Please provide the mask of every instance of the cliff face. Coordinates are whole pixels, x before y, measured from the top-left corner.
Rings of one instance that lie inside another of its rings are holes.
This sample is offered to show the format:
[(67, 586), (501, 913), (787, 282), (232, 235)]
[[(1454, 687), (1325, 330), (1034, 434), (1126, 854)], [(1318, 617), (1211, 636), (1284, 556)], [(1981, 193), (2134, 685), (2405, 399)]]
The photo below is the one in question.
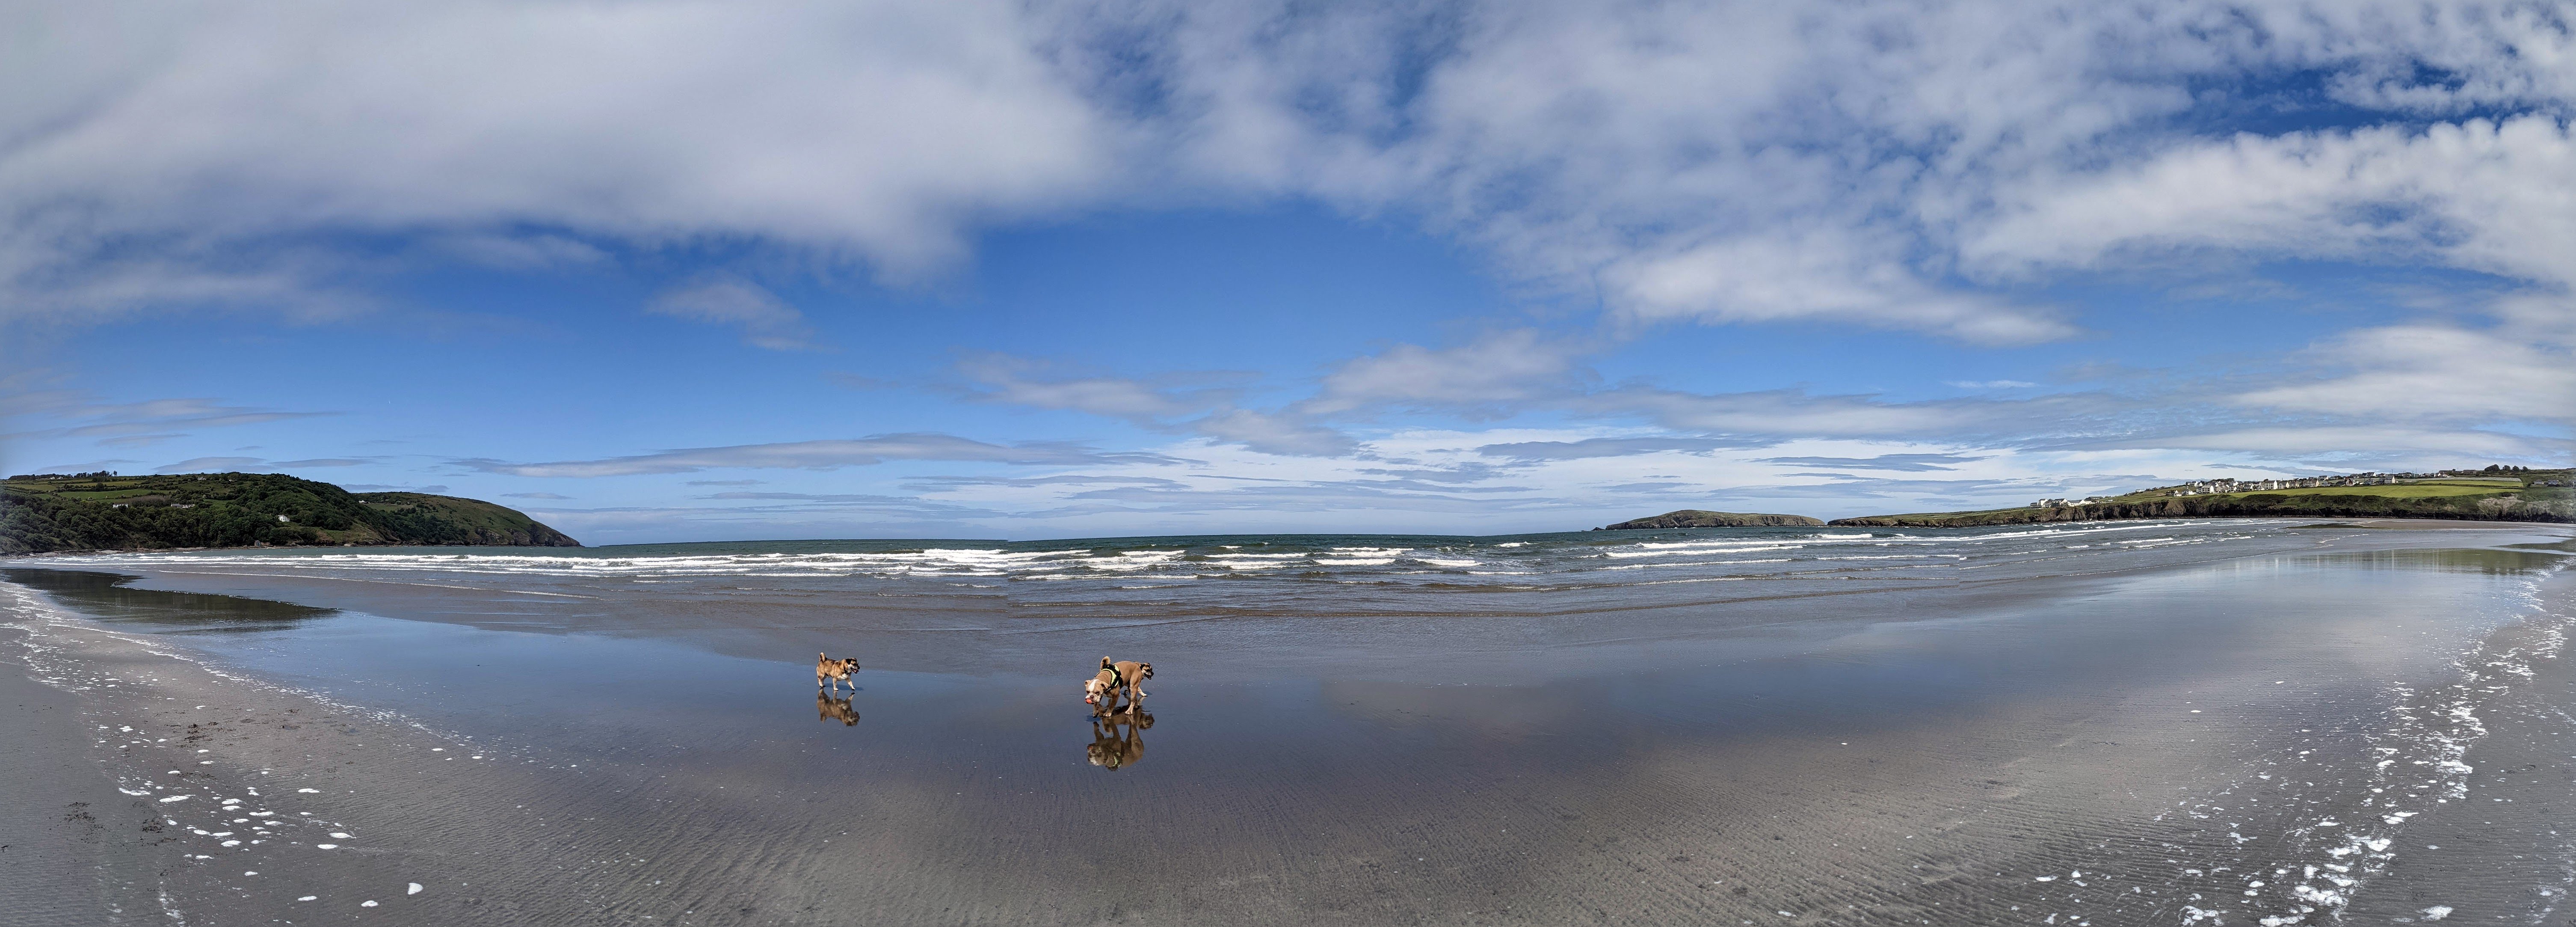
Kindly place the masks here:
[(0, 484), (0, 555), (77, 550), (133, 550), (196, 547), (412, 545), (580, 546), (579, 542), (515, 510), (479, 500), (411, 493), (353, 494), (333, 485), (280, 475), (228, 473), (56, 479), (12, 479)]
[(1696, 510), (1681, 510), (1661, 515), (1617, 523), (1598, 530), (1664, 529), (1681, 528), (1771, 526), (1824, 526), (1826, 522), (1811, 517), (1792, 515), (1733, 513)]
[(1877, 527), (1957, 527), (2148, 518), (2229, 517), (2316, 518), (2326, 517), (2417, 518), (2565, 523), (2576, 520), (2576, 508), (2565, 491), (2527, 490), (2484, 495), (2417, 498), (2345, 494), (2307, 495), (2261, 493), (2170, 498), (2139, 502), (2114, 502), (2047, 508), (2021, 508), (1985, 511), (1874, 516), (1833, 520), (1832, 526)]
[(480, 500), (415, 493), (385, 492), (352, 495), (378, 514), (382, 520), (395, 525), (402, 544), (580, 547), (581, 543), (513, 509)]

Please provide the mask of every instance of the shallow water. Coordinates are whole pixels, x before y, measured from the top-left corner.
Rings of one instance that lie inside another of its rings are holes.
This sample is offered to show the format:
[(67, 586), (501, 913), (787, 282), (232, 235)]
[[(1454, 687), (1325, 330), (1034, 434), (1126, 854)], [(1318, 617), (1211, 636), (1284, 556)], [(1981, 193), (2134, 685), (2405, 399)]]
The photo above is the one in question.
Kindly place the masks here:
[[(521, 922), (682, 923), (1384, 921), (1491, 922), (2316, 923), (2369, 899), (2374, 881), (2426, 892), (2416, 860), (2480, 855), (2475, 829), (2433, 851), (2407, 844), (2469, 804), (2487, 704), (2552, 704), (2531, 680), (2547, 678), (2570, 615), (2553, 590), (2565, 535), (2508, 529), (2393, 531), (2256, 523), (2150, 523), (1939, 534), (1764, 529), (1467, 539), (1154, 539), (1086, 544), (794, 549), (220, 553), (48, 559), (0, 575), (84, 620), (324, 702), (363, 708), (480, 759), (461, 763), (353, 723), (339, 741), (298, 747), (359, 802), (337, 813), (382, 818), (374, 844), (427, 870), (475, 870), (482, 898), (534, 897), (565, 879), (602, 904)], [(2576, 851), (2516, 848), (2481, 869), (2513, 876), (2439, 902), (2482, 922), (2571, 877)], [(1076, 687), (1102, 652), (1156, 663), (1146, 714), (1097, 719)], [(818, 648), (867, 663), (845, 704), (803, 690)], [(268, 884), (209, 878), (178, 901), (227, 911)]]

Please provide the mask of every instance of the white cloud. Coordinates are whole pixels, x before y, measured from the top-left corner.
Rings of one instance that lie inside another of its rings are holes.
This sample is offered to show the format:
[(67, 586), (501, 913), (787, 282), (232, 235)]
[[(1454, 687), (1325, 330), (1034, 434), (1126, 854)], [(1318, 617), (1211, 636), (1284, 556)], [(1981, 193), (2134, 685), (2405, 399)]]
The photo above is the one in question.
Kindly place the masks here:
[[(1109, 133), (1094, 109), (1049, 67), (1020, 5), (990, 1), (747, 6), (697, 2), (576, 5), (474, 1), (428, 6), (360, 7), (298, 1), (252, 7), (100, 4), (33, 11), (4, 73), (10, 86), (43, 89), (0, 104), (1, 275), (26, 305), (90, 312), (126, 301), (252, 302), (314, 288), (332, 269), (261, 265), (262, 244), (314, 232), (463, 234), (561, 240), (565, 232), (654, 246), (724, 235), (774, 240), (868, 261), (897, 278), (934, 270), (962, 255), (967, 226), (1085, 200), (1109, 167)], [(134, 269), (103, 260), (139, 246), (161, 258)]]
[(741, 327), (747, 344), (771, 350), (805, 350), (813, 348), (813, 332), (800, 312), (757, 284), (734, 277), (713, 277), (662, 292), (645, 305), (648, 312), (688, 320)]
[(1319, 393), (1298, 407), (1315, 414), (1339, 413), (1378, 405), (1427, 406), (1469, 411), (1506, 407), (1561, 393), (1573, 384), (1579, 374), (1573, 359), (1588, 348), (1581, 342), (1527, 328), (1492, 334), (1456, 347), (1435, 350), (1402, 343), (1377, 354), (1348, 361), (1324, 378)]
[(1797, 466), (1851, 469), (1886, 470), (1910, 472), (1948, 471), (1986, 458), (1943, 453), (1891, 453), (1862, 458), (1822, 456), (1784, 457), (1761, 458), (1762, 462)]
[[(2115, 247), (2230, 248), (2252, 241), (2265, 257), (2414, 260), (2547, 280), (2566, 245), (2561, 130), (2544, 117), (2410, 129), (2411, 119), (2479, 106), (2558, 115), (2576, 100), (2567, 17), (2538, 8), (2379, 2), (1967, 2), (1784, 5), (1742, 2), (1562, 4), (1496, 2), (1425, 6), (1241, 5), (1164, 7), (1174, 26), (1143, 39), (1181, 125), (1167, 130), (1207, 183), (1315, 193), (1366, 212), (1401, 205), (1492, 251), (1507, 272), (1601, 301), (1622, 317), (1740, 322), (1815, 319), (1927, 331), (1976, 342), (2023, 343), (2065, 337), (2075, 330), (2025, 284), (2117, 264)], [(2273, 82), (2316, 75), (2344, 102), (2377, 107), (2399, 126), (2250, 139), (2238, 166), (2200, 152), (2208, 125), (2327, 105)], [(2133, 190), (2085, 195), (2091, 177), (2123, 178), (2170, 152), (2174, 160)], [(2374, 159), (2335, 150), (2346, 139), (2371, 147), (2416, 134), (2429, 140), (2408, 155)], [(2391, 198), (2440, 222), (2383, 224), (2371, 198)]]
[(338, 414), (327, 412), (289, 411), (227, 405), (210, 398), (175, 398), (129, 402), (102, 402), (87, 394), (70, 391), (42, 391), (0, 395), (0, 418), (49, 420), (53, 426), (0, 435), (9, 439), (96, 439), (101, 446), (139, 446), (185, 436), (171, 429), (235, 427)]
[[(2247, 248), (2284, 257), (2411, 260), (2559, 281), (2570, 242), (2568, 133), (2553, 121), (2576, 99), (2567, 19), (2542, 7), (2274, 0), (2109, 4), (2075, 2), (1621, 3), (1206, 4), (1121, 0), (1043, 7), (1001, 2), (530, 4), (475, 0), (429, 6), (83, 4), (31, 12), (30, 40), (0, 70), (17, 93), (0, 108), (0, 280), (12, 311), (102, 311), (152, 305), (261, 305), (320, 315), (364, 304), (347, 261), (319, 243), (335, 232), (412, 236), (426, 249), (505, 267), (600, 261), (611, 242), (651, 248), (712, 240), (763, 242), (909, 279), (953, 265), (983, 225), (1094, 207), (1316, 196), (1365, 214), (1400, 210), (1487, 250), (1506, 273), (1604, 304), (1621, 319), (1742, 322), (1806, 319), (1919, 330), (1975, 342), (2026, 344), (2075, 331), (2021, 283), (2118, 262), (2135, 249)], [(2321, 104), (2253, 82), (2313, 74), (2334, 98), (2390, 125), (2221, 140), (2199, 137), (2207, 122)], [(2503, 123), (2413, 123), (2481, 111), (2510, 114)]]
[(1966, 238), (1960, 252), (1970, 267), (1994, 273), (2026, 274), (2049, 268), (2098, 265), (2134, 250), (2209, 249), (2266, 257), (2426, 261), (2563, 286), (2576, 282), (2565, 255), (2576, 252), (2576, 141), (2554, 116), (2527, 116), (2498, 123), (2480, 120), (2415, 129), (2391, 126), (2267, 137), (2252, 135), (2178, 146), (2147, 159), (2097, 171), (2057, 173), (2008, 192), (1996, 219)]
[[(1669, 428), (1686, 431), (1786, 437), (1903, 437), (1961, 434), (1990, 429), (2006, 417), (2020, 420), (2021, 430), (2042, 432), (2060, 416), (2040, 412), (2046, 407), (2034, 401), (2007, 403), (1969, 401), (1891, 402), (1864, 395), (1811, 395), (1796, 389), (1723, 394), (1700, 394), (1652, 388), (1625, 388), (1584, 396), (1573, 404), (1598, 414), (1623, 414), (1643, 417)], [(2077, 401), (2063, 397), (2050, 397), (2049, 404)]]
[(1328, 456), (1350, 453), (1358, 444), (1342, 433), (1304, 420), (1299, 416), (1242, 409), (1228, 409), (1189, 423), (1192, 430), (1216, 439), (1236, 442), (1261, 453), (1303, 456)]
[(236, 456), (206, 456), (181, 461), (156, 468), (154, 472), (164, 474), (206, 472), (277, 472), (301, 469), (361, 466), (381, 462), (382, 458), (322, 458), (276, 461), (271, 461), (260, 458)]
[(1199, 414), (1231, 402), (1233, 391), (1201, 387), (1174, 387), (1125, 378), (1103, 376), (1045, 377), (1046, 365), (1034, 360), (984, 352), (961, 360), (956, 369), (981, 388), (968, 394), (976, 400), (1046, 409), (1059, 409), (1144, 422)]
[(1160, 459), (1154, 454), (1103, 452), (1068, 444), (1046, 443), (1004, 446), (936, 433), (908, 433), (842, 440), (822, 440), (683, 449), (602, 459), (517, 463), (486, 459), (461, 459), (450, 463), (476, 471), (530, 477), (590, 477), (685, 473), (714, 469), (793, 469), (826, 470), (857, 466), (873, 466), (889, 460), (961, 461), (1024, 465), (1074, 465)]
[(2576, 351), (2569, 344), (2544, 341), (2538, 333), (2517, 330), (2483, 331), (2444, 325), (2420, 324), (2365, 329), (2339, 336), (2312, 352), (2310, 359), (2327, 371), (2316, 379), (2273, 386), (2236, 397), (2242, 405), (2386, 420), (2446, 419), (2465, 424), (2520, 420), (2576, 425)]
[(262, 458), (233, 456), (210, 456), (194, 458), (156, 468), (155, 473), (228, 472), (243, 471), (261, 467), (264, 462)]
[(1762, 445), (1765, 441), (1659, 436), (1639, 437), (1591, 437), (1568, 441), (1521, 441), (1481, 445), (1475, 448), (1478, 455), (1525, 461), (1547, 461), (1669, 453), (1705, 453), (1719, 450)]
[[(1241, 391), (1231, 388), (1170, 384), (1107, 376), (1045, 377), (1043, 363), (999, 354), (981, 354), (962, 361), (957, 368), (979, 387), (967, 394), (975, 400), (1050, 409), (1063, 409), (1122, 419), (1158, 431), (1200, 435), (1237, 443), (1264, 453), (1290, 455), (1331, 455), (1349, 452), (1357, 446), (1351, 438), (1319, 423), (1305, 410), (1264, 411), (1236, 406)], [(1212, 374), (1171, 379), (1205, 381)]]
[(1642, 321), (1676, 318), (1728, 322), (1763, 322), (1802, 319), (1850, 321), (1882, 327), (1906, 327), (1930, 330), (1971, 342), (2012, 345), (2055, 340), (2077, 331), (2045, 310), (2020, 306), (1994, 296), (1936, 288), (1902, 265), (1859, 253), (1837, 236), (1811, 235), (1797, 239), (1764, 238), (1727, 240), (1696, 245), (1670, 254), (1636, 256), (1608, 266), (1601, 275), (1614, 304)]

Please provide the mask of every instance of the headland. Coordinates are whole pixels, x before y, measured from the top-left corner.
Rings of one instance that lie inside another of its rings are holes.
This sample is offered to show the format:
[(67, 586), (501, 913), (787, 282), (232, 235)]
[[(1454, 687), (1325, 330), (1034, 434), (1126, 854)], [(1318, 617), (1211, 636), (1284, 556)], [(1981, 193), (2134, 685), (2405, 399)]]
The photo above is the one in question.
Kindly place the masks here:
[(334, 485), (278, 474), (224, 473), (125, 476), (104, 473), (19, 475), (0, 482), (0, 555), (73, 551), (316, 546), (441, 546), (450, 545), (580, 547), (580, 542), (516, 510), (480, 500), (412, 492), (353, 493)]

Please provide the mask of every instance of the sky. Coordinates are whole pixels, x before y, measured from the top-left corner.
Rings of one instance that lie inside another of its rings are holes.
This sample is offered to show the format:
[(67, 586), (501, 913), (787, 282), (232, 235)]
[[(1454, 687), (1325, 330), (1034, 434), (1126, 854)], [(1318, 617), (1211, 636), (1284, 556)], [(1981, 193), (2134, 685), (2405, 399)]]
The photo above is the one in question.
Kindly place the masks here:
[(2207, 478), (2570, 463), (2576, 448), (2576, 6), (2567, 3), (1865, 2), (677, 2), (12, 4), (0, 114), (0, 470), (287, 473), (350, 488), (440, 492), (508, 503), (591, 544), (786, 538), (1041, 538), (1295, 531), (1478, 534), (1571, 530), (1682, 508), (1839, 516), (1991, 507)]

